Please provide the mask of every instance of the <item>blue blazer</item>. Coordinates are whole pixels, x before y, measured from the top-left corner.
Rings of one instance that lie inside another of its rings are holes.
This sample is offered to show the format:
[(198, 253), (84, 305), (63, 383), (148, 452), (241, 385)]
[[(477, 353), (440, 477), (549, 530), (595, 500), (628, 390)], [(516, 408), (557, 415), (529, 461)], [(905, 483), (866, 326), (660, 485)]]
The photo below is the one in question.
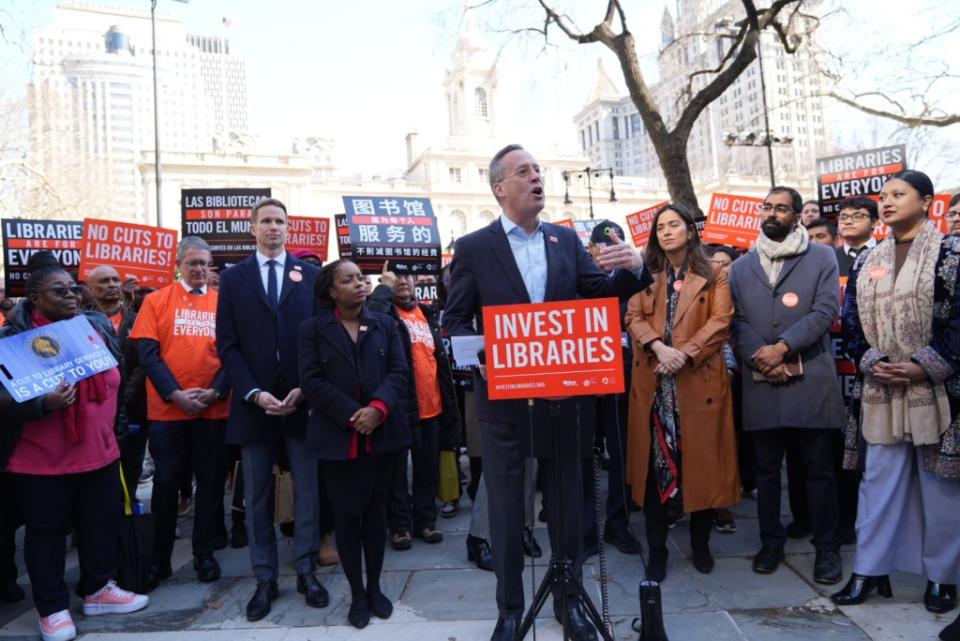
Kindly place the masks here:
[[(244, 400), (249, 391), (256, 389), (271, 391), (281, 371), (288, 388), (299, 387), (297, 334), (300, 323), (316, 314), (314, 287), (319, 268), (286, 253), (277, 313), (273, 312), (268, 304), (255, 253), (222, 273), (219, 289), (216, 328), (217, 346), (222, 368), (233, 391), (225, 440), (231, 444), (248, 444), (267, 441), (277, 437), (275, 423), (257, 406)], [(304, 404), (283, 422), (285, 430), (295, 435), (302, 435), (305, 428), (306, 410)], [(295, 271), (303, 275), (299, 282), (289, 277)]]
[(384, 314), (371, 311), (364, 305), (357, 343), (353, 342), (331, 309), (324, 309), (316, 316), (303, 322), (299, 328), (300, 380), (309, 414), (306, 436), (306, 450), (312, 456), (325, 460), (347, 460), (354, 430), (348, 426), (349, 419), (358, 410), (377, 398), (388, 407), (387, 419), (370, 434), (373, 455), (377, 455), (404, 448), (412, 442), (405, 398), (410, 374), (395, 320)]
[[(501, 222), (497, 219), (487, 227), (462, 237), (457, 241), (452, 266), (451, 282), (444, 312), (443, 324), (448, 336), (482, 334), (482, 307), (490, 305), (530, 303), (529, 297)], [(547, 279), (544, 301), (548, 302), (586, 298), (615, 297), (624, 300), (649, 286), (653, 281), (646, 269), (638, 276), (620, 269), (609, 276), (600, 269), (586, 251), (574, 230), (549, 223), (542, 222), (547, 262)], [(477, 394), (476, 410), (478, 419), (494, 422), (518, 423), (527, 421), (525, 400), (493, 401), (488, 400), (486, 382), (477, 374), (474, 389)]]

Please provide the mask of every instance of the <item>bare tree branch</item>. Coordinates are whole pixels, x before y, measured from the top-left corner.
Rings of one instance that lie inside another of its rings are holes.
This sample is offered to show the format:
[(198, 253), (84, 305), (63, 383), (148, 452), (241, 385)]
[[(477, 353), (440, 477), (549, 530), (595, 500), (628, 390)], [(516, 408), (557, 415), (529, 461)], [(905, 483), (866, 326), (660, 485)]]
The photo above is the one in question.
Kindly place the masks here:
[(937, 117), (925, 116), (910, 116), (868, 106), (861, 103), (857, 99), (866, 95), (878, 95), (897, 105), (897, 103), (886, 96), (875, 92), (855, 95), (852, 99), (833, 91), (826, 94), (841, 103), (867, 114), (884, 118), (912, 127), (930, 126), (935, 127), (946, 127), (960, 122), (960, 114), (949, 114)]

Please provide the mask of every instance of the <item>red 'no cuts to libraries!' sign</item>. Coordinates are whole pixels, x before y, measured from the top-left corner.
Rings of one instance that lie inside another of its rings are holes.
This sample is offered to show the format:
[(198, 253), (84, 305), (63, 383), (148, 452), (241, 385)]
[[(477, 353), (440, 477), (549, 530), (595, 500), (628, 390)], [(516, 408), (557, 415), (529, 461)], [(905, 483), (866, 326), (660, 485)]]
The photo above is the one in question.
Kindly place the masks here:
[(652, 229), (653, 220), (657, 212), (668, 203), (664, 201), (653, 206), (628, 215), (626, 216), (626, 220), (632, 239), (634, 246), (638, 248), (644, 247), (648, 244)]
[(701, 236), (704, 242), (726, 245), (747, 249), (751, 247), (759, 234), (760, 226), (765, 216), (757, 208), (765, 201), (761, 198), (715, 193), (712, 197), (706, 224)]
[(93, 270), (100, 266), (110, 266), (118, 271), (122, 280), (132, 277), (137, 279), (141, 286), (160, 288), (174, 283), (175, 254), (177, 242), (177, 231), (136, 224), (86, 218), (83, 222), (83, 236), (79, 278), (85, 282)]
[(489, 306), (483, 308), (483, 320), (488, 393), (490, 399), (546, 398), (616, 393), (624, 392), (624, 374), (622, 358), (619, 301), (614, 298), (573, 300), (547, 303)]

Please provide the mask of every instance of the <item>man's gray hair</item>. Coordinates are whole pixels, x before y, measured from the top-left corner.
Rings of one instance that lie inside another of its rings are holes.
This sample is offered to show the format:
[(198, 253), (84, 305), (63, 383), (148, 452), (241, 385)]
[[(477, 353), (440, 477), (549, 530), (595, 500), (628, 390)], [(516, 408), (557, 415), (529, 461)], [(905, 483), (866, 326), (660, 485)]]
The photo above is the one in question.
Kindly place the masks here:
[(182, 239), (178, 245), (176, 255), (176, 260), (178, 263), (182, 261), (184, 255), (188, 249), (197, 249), (211, 252), (211, 249), (208, 243), (203, 239), (197, 236), (187, 236)]
[(493, 190), (494, 186), (505, 178), (503, 174), (503, 158), (511, 152), (524, 149), (520, 144), (510, 144), (498, 151), (490, 161), (488, 175), (491, 190)]

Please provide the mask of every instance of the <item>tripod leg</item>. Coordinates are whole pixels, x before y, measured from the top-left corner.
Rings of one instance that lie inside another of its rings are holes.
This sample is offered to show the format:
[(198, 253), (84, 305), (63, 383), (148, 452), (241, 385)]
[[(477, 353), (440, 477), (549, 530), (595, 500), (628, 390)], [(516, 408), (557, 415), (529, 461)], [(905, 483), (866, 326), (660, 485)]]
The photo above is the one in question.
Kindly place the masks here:
[(523, 639), (526, 635), (543, 606), (550, 591), (551, 586), (557, 579), (557, 573), (555, 567), (551, 564), (546, 573), (538, 589), (533, 602), (523, 620), (519, 632), (519, 639)]
[(605, 641), (614, 641), (614, 640), (604, 623), (603, 619), (590, 598), (581, 581), (573, 581), (576, 586), (580, 601), (586, 612), (588, 618), (597, 629)]

